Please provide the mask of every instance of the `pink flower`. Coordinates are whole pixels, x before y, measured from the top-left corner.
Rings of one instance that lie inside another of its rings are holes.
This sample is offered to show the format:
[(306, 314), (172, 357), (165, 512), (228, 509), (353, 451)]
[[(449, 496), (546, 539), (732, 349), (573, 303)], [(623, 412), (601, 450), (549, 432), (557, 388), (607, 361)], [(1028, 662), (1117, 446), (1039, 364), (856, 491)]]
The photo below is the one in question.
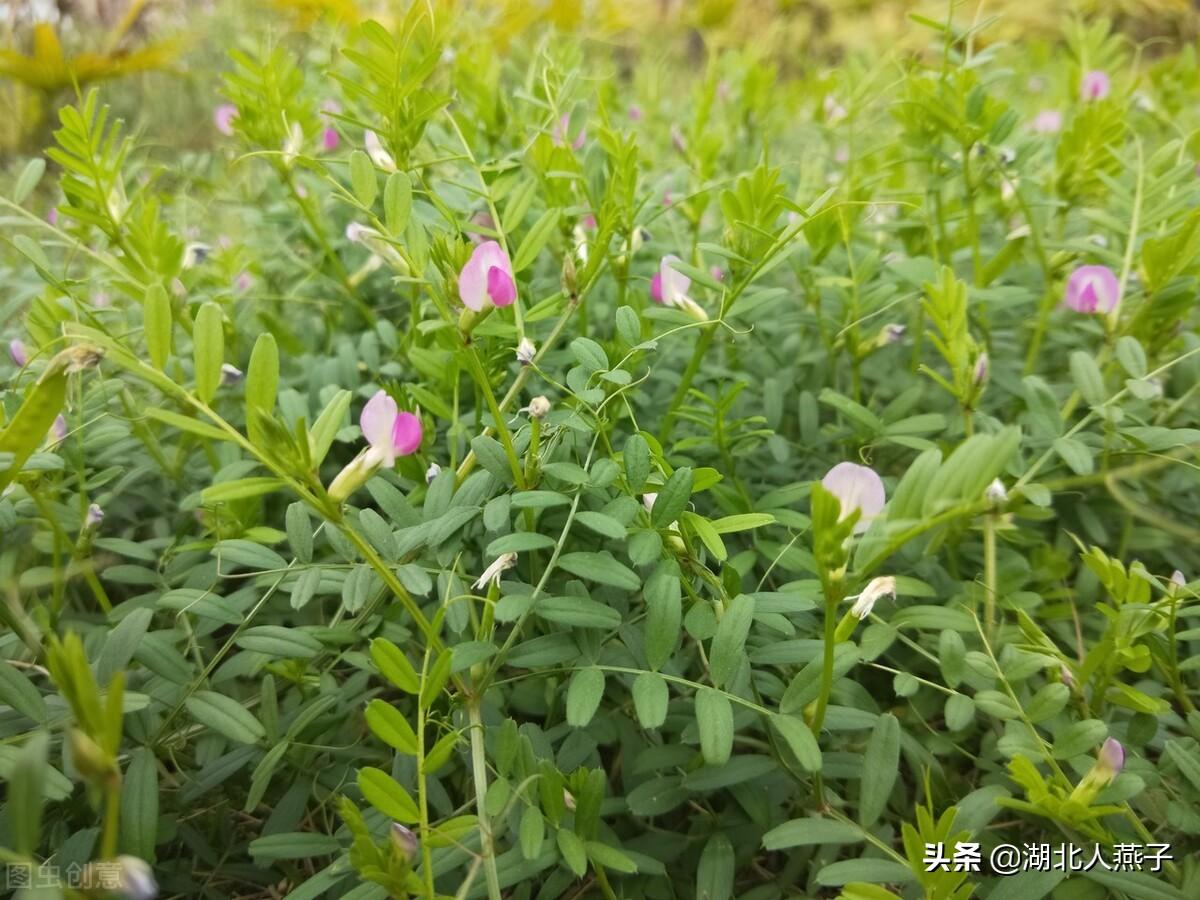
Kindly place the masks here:
[(638, 122), (642, 120), (644, 115), (642, 108), (636, 104), (629, 107), (628, 114), (631, 121)]
[(843, 462), (834, 466), (822, 479), (822, 486), (838, 499), (841, 507), (840, 518), (845, 518), (857, 509), (862, 513), (854, 526), (854, 534), (866, 531), (872, 520), (881, 513), (886, 502), (885, 488), (881, 478), (873, 469), (851, 462)]
[(1038, 113), (1033, 122), (1033, 129), (1036, 133), (1045, 134), (1056, 133), (1061, 130), (1062, 124), (1062, 114), (1058, 110), (1050, 109), (1045, 109)]
[(57, 207), (51, 207), (47, 213), (46, 220), (50, 225), (55, 226), (57, 225), (59, 217)]
[(337, 130), (333, 126), (329, 126), (323, 129), (322, 136), (322, 143), (323, 149), (327, 152), (331, 152), (337, 149), (340, 143), (340, 136)]
[(460, 273), (458, 280), (459, 296), (468, 308), (478, 312), (492, 305), (502, 307), (511, 305), (516, 300), (517, 294), (511, 260), (497, 241), (486, 241), (476, 248)]
[(1080, 93), (1082, 100), (1086, 102), (1106, 99), (1110, 92), (1111, 84), (1108, 74), (1102, 70), (1092, 70), (1085, 74), (1081, 82)]
[(589, 213), (583, 218), (582, 223), (583, 227), (590, 230), (595, 230), (597, 227), (597, 221), (593, 213)]
[(710, 274), (716, 281), (723, 282), (725, 278), (725, 272), (721, 267), (714, 265), (710, 267)]
[(68, 427), (65, 419), (63, 415), (59, 413), (56, 417), (48, 433), (48, 438), (52, 444), (60, 442), (66, 438), (68, 431)]
[(489, 235), (496, 233), (496, 224), (488, 211), (480, 211), (472, 216), (468, 224), (482, 230), (475, 230), (469, 227), (464, 229), (470, 241), (475, 244), (481, 244), (485, 238), (484, 230)]
[(237, 107), (231, 104), (223, 104), (216, 107), (213, 114), (213, 122), (216, 129), (222, 134), (229, 136), (234, 135), (233, 121), (237, 117), (238, 113)]
[(20, 339), (13, 339), (9, 345), (9, 350), (10, 356), (14, 364), (21, 368), (27, 364), (28, 358), (26, 346)]
[(672, 264), (681, 261), (678, 256), (668, 255), (661, 260), (659, 271), (652, 279), (651, 286), (651, 293), (654, 300), (665, 305), (676, 305), (679, 298), (685, 296), (690, 287), (691, 281), (689, 277), (675, 269)]
[[(567, 145), (569, 136), (570, 118), (570, 114), (563, 114), (556, 124), (553, 130), (553, 139), (555, 143), (561, 146)], [(571, 149), (577, 151), (583, 147), (586, 139), (586, 129), (581, 128), (580, 132), (570, 143)]]
[(662, 203), (664, 207), (669, 207), (673, 205), (674, 199), (672, 192), (668, 190), (665, 190), (662, 196)]
[(678, 126), (673, 124), (670, 130), (671, 141), (675, 149), (681, 154), (687, 155), (687, 141), (682, 131)]
[(420, 447), (423, 439), (423, 430), (419, 417), (409, 412), (399, 412), (396, 401), (381, 388), (365, 405), (360, 418), (360, 428), (369, 445), (367, 452), (367, 465), (393, 467), (396, 457), (409, 456)]
[(235, 278), (235, 286), (239, 292), (245, 293), (253, 286), (254, 280), (249, 272), (243, 271)]
[(823, 111), (826, 121), (830, 125), (835, 125), (847, 117), (847, 112), (844, 106), (832, 94), (827, 94), (823, 101)]
[(681, 310), (699, 321), (708, 321), (707, 312), (687, 294), (692, 280), (673, 265), (682, 261), (677, 256), (669, 255), (662, 258), (658, 272), (651, 279), (651, 297), (655, 302)]
[(1077, 268), (1070, 276), (1066, 285), (1065, 305), (1074, 311), (1087, 314), (1111, 312), (1118, 305), (1120, 288), (1117, 277), (1109, 267), (1098, 265), (1088, 265)]

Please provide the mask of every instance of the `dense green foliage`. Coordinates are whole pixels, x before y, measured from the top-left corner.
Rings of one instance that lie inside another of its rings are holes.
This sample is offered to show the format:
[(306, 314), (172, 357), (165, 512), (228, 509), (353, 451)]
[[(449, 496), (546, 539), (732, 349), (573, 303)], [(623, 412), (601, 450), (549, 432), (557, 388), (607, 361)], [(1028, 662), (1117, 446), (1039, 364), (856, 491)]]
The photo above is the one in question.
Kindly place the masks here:
[[(1196, 168), (1200, 64), (1190, 46), (1148, 60), (1104, 24), (1068, 25), (1055, 46), (988, 44), (988, 32), (914, 21), (929, 43), (920, 57), (850, 60), (834, 72), (782, 75), (752, 48), (697, 58), (695, 42), (669, 30), (621, 49), (536, 27), (516, 34), (488, 15), (417, 4), (391, 23), (242, 37), (202, 118), (217, 116), (210, 145), (198, 150), (138, 138), (91, 91), (61, 110), (52, 148), (14, 169), (0, 211), (8, 241), (0, 315), (17, 364), (0, 363), (0, 773), (6, 781), (0, 860), (56, 866), (149, 861), (163, 897), (781, 898), (802, 896), (1181, 900), (1200, 895), (1200, 602), (1200, 456), (1200, 182)], [(1073, 843), (1111, 859), (1114, 844), (1171, 844), (1174, 861), (1156, 871), (926, 872), (926, 843), (1012, 845)], [(361, 433), (361, 410), (381, 389), (421, 423), (417, 449)], [(882, 475), (887, 507), (852, 500), (826, 472), (847, 461)], [(489, 240), (506, 261), (477, 270), (484, 309), (465, 311), (466, 281)]]

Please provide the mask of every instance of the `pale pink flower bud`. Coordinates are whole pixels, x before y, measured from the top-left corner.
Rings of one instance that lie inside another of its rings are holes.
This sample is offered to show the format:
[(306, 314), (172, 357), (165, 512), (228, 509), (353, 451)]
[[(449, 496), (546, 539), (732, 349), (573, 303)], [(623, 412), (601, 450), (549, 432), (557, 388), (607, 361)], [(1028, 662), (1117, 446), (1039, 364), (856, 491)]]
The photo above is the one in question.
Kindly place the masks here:
[(223, 135), (230, 136), (234, 134), (233, 122), (237, 118), (238, 112), (237, 107), (231, 104), (223, 104), (216, 107), (213, 114), (213, 122), (216, 129)]
[(1080, 89), (1081, 99), (1086, 102), (1102, 100), (1109, 96), (1111, 84), (1108, 74), (1102, 70), (1091, 70), (1083, 76)]
[(28, 363), (28, 355), (26, 345), (19, 339), (13, 339), (9, 345), (9, 350), (10, 356), (14, 364), (22, 368)]

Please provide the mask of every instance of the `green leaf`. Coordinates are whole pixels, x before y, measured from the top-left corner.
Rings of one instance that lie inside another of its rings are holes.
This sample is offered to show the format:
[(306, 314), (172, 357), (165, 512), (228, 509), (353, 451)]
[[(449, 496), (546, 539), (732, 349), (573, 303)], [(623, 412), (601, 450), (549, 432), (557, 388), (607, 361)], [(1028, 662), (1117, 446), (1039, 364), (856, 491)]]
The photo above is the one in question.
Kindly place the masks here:
[(349, 157), (349, 166), (352, 190), (356, 198), (364, 208), (370, 209), (376, 199), (378, 188), (375, 168), (368, 155), (360, 150), (354, 150)]
[(655, 528), (665, 528), (677, 520), (686, 508), (691, 496), (693, 485), (693, 473), (690, 467), (681, 467), (675, 471), (658, 492), (651, 511), (651, 522)]
[(150, 407), (144, 410), (147, 417), (156, 420), (185, 432), (210, 440), (230, 441), (234, 439), (232, 435), (214, 426), (187, 416), (154, 407)]
[(588, 725), (595, 713), (603, 696), (605, 685), (605, 677), (603, 672), (596, 668), (584, 668), (576, 671), (571, 677), (567, 693), (566, 703), (567, 723), (573, 727), (582, 728)]
[(35, 156), (28, 161), (18, 177), (13, 188), (12, 199), (15, 204), (20, 205), (25, 201), (37, 186), (44, 174), (46, 167), (46, 162), (43, 157)]
[(723, 766), (729, 761), (732, 751), (734, 731), (732, 706), (728, 698), (722, 693), (711, 688), (702, 688), (696, 692), (695, 705), (695, 713), (700, 737), (702, 754), (706, 763), (711, 766)]
[(1091, 407), (1098, 407), (1103, 406), (1107, 399), (1103, 376), (1092, 355), (1083, 351), (1076, 351), (1070, 355), (1069, 365), (1072, 376), (1077, 388), (1084, 399)]
[(879, 817), (885, 808), (898, 774), (900, 744), (900, 726), (897, 718), (888, 712), (880, 716), (869, 739), (863, 756), (859, 806), (859, 821), (865, 827), (870, 827)]
[(47, 716), (47, 710), (41, 694), (25, 674), (0, 657), (0, 701), (40, 724), (44, 723)]
[(43, 444), (57, 416), (63, 408), (66, 397), (67, 379), (65, 362), (56, 364), (53, 360), (51, 365), (28, 391), (22, 404), (6, 427), (0, 433), (0, 453), (11, 454), (11, 461), (7, 472), (0, 472), (0, 490), (4, 489), (22, 468), (32, 453)]
[(522, 856), (527, 860), (535, 859), (540, 855), (545, 837), (545, 822), (541, 812), (536, 806), (527, 806), (523, 811), (519, 827), (519, 840)]
[(1083, 443), (1073, 438), (1061, 437), (1053, 441), (1053, 448), (1073, 472), (1078, 475), (1088, 475), (1093, 471), (1094, 465), (1092, 453)]
[(280, 479), (272, 477), (251, 477), (213, 484), (202, 491), (201, 495), (203, 503), (208, 506), (223, 502), (227, 502), (274, 493), (286, 484)]
[(388, 818), (407, 825), (419, 821), (420, 814), (417, 806), (408, 792), (386, 772), (374, 767), (364, 767), (359, 770), (357, 783), (365, 799)]
[(595, 865), (621, 873), (630, 874), (637, 872), (637, 864), (621, 851), (608, 845), (594, 841), (588, 841), (585, 845), (587, 856)]
[(29, 857), (38, 846), (44, 803), (50, 739), (49, 734), (43, 731), (36, 731), (19, 750), (6, 782), (6, 802), (12, 848), (19, 855)]
[(726, 834), (718, 832), (709, 837), (701, 854), (697, 872), (697, 900), (729, 900), (733, 895), (733, 888), (735, 873), (735, 856), (733, 846)]
[(403, 714), (384, 700), (374, 699), (368, 704), (365, 714), (366, 723), (372, 732), (390, 746), (408, 755), (416, 757), (418, 750), (417, 736)]
[(512, 484), (513, 472), (506, 451), (499, 441), (487, 435), (478, 435), (471, 440), (471, 448), (482, 467), (488, 472), (504, 484)]
[(635, 572), (615, 559), (610, 555), (602, 553), (584, 552), (575, 552), (562, 555), (558, 561), (558, 566), (568, 572), (591, 581), (629, 591), (637, 590), (641, 584), (641, 580)]
[(420, 691), (420, 680), (412, 664), (400, 649), (392, 642), (383, 638), (375, 638), (370, 645), (370, 653), (372, 660), (382, 675), (396, 687), (407, 693), (415, 695)]
[(223, 318), (220, 307), (215, 303), (210, 301), (202, 304), (196, 316), (193, 329), (193, 353), (197, 395), (202, 402), (209, 403), (215, 395), (221, 380), (221, 367), (224, 361), (224, 341)]
[(518, 248), (513, 260), (513, 273), (519, 273), (531, 264), (550, 238), (557, 224), (560, 210), (556, 208), (550, 208), (534, 224)]
[(139, 747), (133, 751), (131, 762), (124, 774), (122, 784), (120, 826), (122, 850), (149, 862), (154, 861), (159, 814), (158, 770), (156, 757), (149, 747)]
[(612, 540), (623, 540), (626, 535), (626, 527), (615, 519), (602, 513), (594, 511), (583, 511), (576, 514), (575, 520), (597, 534)]
[(309, 859), (316, 857), (329, 856), (338, 853), (340, 849), (339, 841), (332, 836), (310, 832), (276, 833), (250, 841), (248, 851), (254, 859), (263, 861), (278, 860)]
[(645, 650), (648, 663), (653, 669), (659, 669), (669, 660), (679, 639), (682, 616), (680, 579), (671, 572), (659, 570), (647, 582), (644, 594), (647, 610), (645, 625)]
[(867, 837), (862, 829), (850, 823), (814, 817), (791, 820), (768, 831), (763, 837), (762, 844), (765, 849), (773, 851), (799, 846), (860, 843)]
[(410, 178), (406, 173), (398, 171), (391, 174), (385, 183), (384, 196), (385, 222), (392, 235), (399, 236), (404, 232), (410, 216), (412, 203), (412, 187)]
[(571, 342), (570, 347), (572, 354), (584, 369), (591, 373), (607, 370), (609, 366), (609, 360), (602, 346), (592, 339), (585, 337), (578, 337)]
[(582, 877), (587, 872), (587, 855), (583, 844), (574, 833), (564, 828), (559, 828), (556, 833), (556, 842), (564, 860), (572, 872), (578, 877)]
[(289, 545), (298, 560), (304, 563), (311, 563), (313, 558), (313, 531), (311, 521), (305, 505), (301, 502), (294, 502), (288, 506), (285, 517), (285, 522)]
[(648, 443), (641, 434), (634, 434), (626, 441), (623, 451), (624, 464), (627, 482), (631, 491), (639, 492), (645, 484), (650, 472), (650, 451)]
[(253, 744), (265, 737), (265, 730), (258, 720), (235, 699), (212, 691), (198, 691), (184, 702), (189, 713), (196, 721), (229, 739), (238, 743)]
[(806, 723), (799, 717), (786, 714), (776, 714), (771, 717), (771, 724), (787, 744), (805, 771), (818, 772), (822, 767), (822, 758), (818, 743)]
[(696, 534), (712, 556), (722, 563), (727, 559), (728, 553), (723, 541), (710, 522), (702, 516), (684, 510), (682, 514), (682, 521)]
[(776, 521), (775, 515), (764, 513), (747, 513), (727, 516), (711, 521), (712, 527), (716, 533), (721, 534), (750, 530), (772, 524)]
[(621, 615), (616, 609), (601, 603), (585, 598), (571, 596), (541, 598), (533, 609), (537, 615), (546, 620), (573, 627), (612, 630), (619, 628), (621, 624)]
[(1186, 751), (1180, 741), (1168, 741), (1165, 745), (1166, 753), (1182, 775), (1200, 792), (1200, 763), (1194, 754)]
[(161, 284), (155, 283), (146, 290), (143, 309), (144, 333), (149, 357), (154, 366), (163, 371), (172, 348), (172, 310), (168, 294)]
[(309, 431), (310, 452), (314, 466), (318, 465), (323, 461), (344, 421), (352, 399), (352, 393), (346, 390), (339, 390), (328, 402)]
[(487, 557), (496, 557), (510, 552), (523, 553), (541, 549), (548, 549), (554, 547), (556, 542), (553, 538), (534, 532), (517, 532), (497, 538), (487, 546), (486, 553)]
[(644, 728), (653, 729), (661, 727), (666, 718), (669, 702), (669, 691), (666, 681), (658, 673), (642, 672), (634, 681), (632, 692), (638, 721)]
[(255, 411), (268, 416), (273, 415), (277, 396), (280, 368), (277, 344), (273, 335), (265, 331), (257, 339), (251, 354), (245, 381), (245, 399), (247, 411), (247, 428), (251, 441), (260, 447), (266, 443), (266, 436), (260, 432)]
[(754, 615), (754, 599), (747, 595), (741, 594), (734, 597), (722, 615), (712, 642), (710, 652), (710, 672), (714, 685), (718, 687), (724, 686), (734, 674), (745, 657), (744, 646)]

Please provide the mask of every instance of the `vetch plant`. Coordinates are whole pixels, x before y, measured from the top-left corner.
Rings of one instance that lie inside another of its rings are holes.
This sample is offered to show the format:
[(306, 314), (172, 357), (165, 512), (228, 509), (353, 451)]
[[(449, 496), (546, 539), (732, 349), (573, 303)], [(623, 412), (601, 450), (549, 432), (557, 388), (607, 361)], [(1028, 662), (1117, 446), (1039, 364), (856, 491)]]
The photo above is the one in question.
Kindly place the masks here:
[[(1182, 900), (1200, 894), (1197, 552), (1200, 231), (1195, 58), (1186, 47), (1096, 21), (1058, 21), (1037, 35), (962, 9), (912, 18), (894, 43), (821, 63), (827, 37), (795, 47), (809, 8), (654, 4), (532, 5), (521, 13), (440, 1), (399, 5), (375, 22), (364, 4), (322, 4), (325, 16), (197, 10), (190, 92), (115, 84), (62, 104), (46, 151), (14, 165), (0, 198), (7, 230), (0, 398), (0, 858), (15, 871), (114, 874), (111, 890), (138, 897), (575, 898), (1003, 898)], [(1031, 848), (1026, 871), (1002, 876), (998, 848)], [(1033, 864), (1042, 845), (1090, 865)]]

